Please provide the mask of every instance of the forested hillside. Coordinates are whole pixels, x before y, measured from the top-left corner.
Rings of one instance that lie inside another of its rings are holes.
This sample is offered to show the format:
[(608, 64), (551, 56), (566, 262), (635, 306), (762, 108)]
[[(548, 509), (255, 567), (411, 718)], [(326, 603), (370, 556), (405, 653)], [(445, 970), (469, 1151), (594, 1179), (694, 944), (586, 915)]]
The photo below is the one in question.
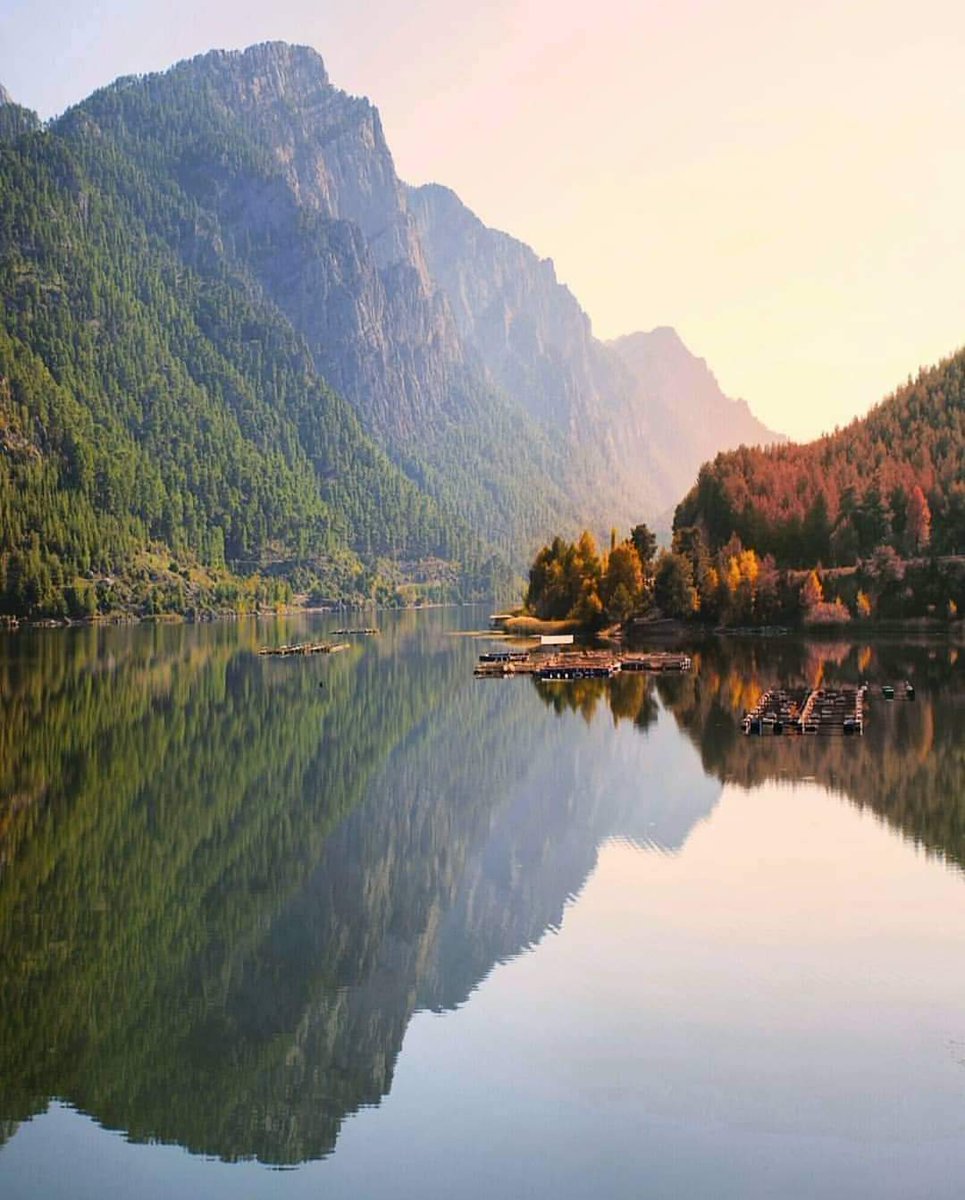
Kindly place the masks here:
[(717, 550), (736, 534), (745, 547), (752, 547), (760, 554), (773, 554), (779, 565), (850, 565), (884, 544), (911, 558), (927, 551), (941, 556), (965, 552), (965, 350), (933, 368), (926, 370), (863, 418), (812, 443), (723, 452), (701, 470), (696, 484), (676, 510), (675, 529), (701, 526), (712, 550)]
[(3, 550), (2, 602), (6, 611), (58, 615), (112, 606), (115, 577), (158, 573), (144, 552), (220, 569), (230, 562), (242, 570), (306, 564), (307, 576), (339, 594), (359, 587), (362, 562), (439, 557), (478, 572), (489, 553), (457, 515), (444, 509), (395, 466), (362, 430), (357, 414), (324, 383), (303, 340), (224, 251), (216, 228), (176, 189), (163, 187), (100, 138), (50, 131), (25, 134), (0, 149), (0, 285), (4, 298), (0, 349), (0, 540)]

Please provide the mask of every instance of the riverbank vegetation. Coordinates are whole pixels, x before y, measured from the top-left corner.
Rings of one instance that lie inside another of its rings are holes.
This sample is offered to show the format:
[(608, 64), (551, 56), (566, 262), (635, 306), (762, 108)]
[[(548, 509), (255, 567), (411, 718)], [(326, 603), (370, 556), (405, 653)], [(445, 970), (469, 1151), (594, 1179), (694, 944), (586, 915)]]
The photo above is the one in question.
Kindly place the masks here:
[(585, 530), (574, 544), (558, 536), (539, 551), (530, 570), (525, 603), (527, 613), (542, 620), (569, 621), (585, 628), (598, 628), (607, 623), (622, 622), (651, 607), (654, 582), (654, 557), (657, 540), (645, 524), (638, 524), (624, 541), (617, 543), (616, 531), (612, 531), (610, 551), (601, 556), (593, 535)]
[(736, 534), (714, 552), (700, 526), (676, 529), (671, 549), (655, 554), (655, 542), (644, 524), (639, 526), (620, 544), (612, 536), (610, 552), (600, 554), (592, 535), (585, 531), (574, 544), (557, 537), (538, 553), (530, 571), (525, 610), (535, 618), (571, 621), (587, 631), (630, 620), (663, 617), (731, 627), (778, 625), (832, 625), (859, 622), (919, 619), (954, 621), (965, 609), (965, 558), (950, 556), (903, 559), (893, 546), (881, 544), (868, 558), (848, 567), (779, 568), (772, 554), (760, 555), (754, 547), (745, 547)]

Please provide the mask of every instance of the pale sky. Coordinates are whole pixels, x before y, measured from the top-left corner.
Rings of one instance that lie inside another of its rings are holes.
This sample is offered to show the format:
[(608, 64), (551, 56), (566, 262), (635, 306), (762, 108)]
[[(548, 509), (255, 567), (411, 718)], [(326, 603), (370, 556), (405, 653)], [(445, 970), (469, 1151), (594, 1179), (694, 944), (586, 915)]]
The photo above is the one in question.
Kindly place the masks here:
[(258, 0), (166, 0), (0, 0), (0, 80), (17, 100), (49, 118), (118, 75), (157, 70), (204, 50), (278, 39), (313, 45), (323, 56), (333, 83), (378, 105), (399, 172), (409, 183), (447, 183), (487, 223), (512, 233), (555, 262), (558, 275), (574, 292), (603, 338), (669, 323), (709, 363), (727, 394), (744, 397), (770, 426), (801, 438), (847, 422), (917, 371), (965, 345), (965, 7), (960, 0), (810, 0), (803, 4), (774, 0), (595, 0), (500, 0), (458, 4), (448, 0)]

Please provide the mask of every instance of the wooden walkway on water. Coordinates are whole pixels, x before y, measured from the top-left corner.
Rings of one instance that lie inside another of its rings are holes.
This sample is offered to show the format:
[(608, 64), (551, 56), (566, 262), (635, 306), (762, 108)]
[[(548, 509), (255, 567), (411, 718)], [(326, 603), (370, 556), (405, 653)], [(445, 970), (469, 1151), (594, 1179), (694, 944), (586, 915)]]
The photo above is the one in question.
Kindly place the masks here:
[(527, 675), (546, 681), (561, 681), (612, 677), (620, 671), (678, 672), (691, 670), (692, 662), (687, 654), (663, 652), (642, 653), (583, 650), (549, 654), (524, 651), (494, 652), (480, 655), (474, 673), (477, 677), (492, 678), (503, 678)]

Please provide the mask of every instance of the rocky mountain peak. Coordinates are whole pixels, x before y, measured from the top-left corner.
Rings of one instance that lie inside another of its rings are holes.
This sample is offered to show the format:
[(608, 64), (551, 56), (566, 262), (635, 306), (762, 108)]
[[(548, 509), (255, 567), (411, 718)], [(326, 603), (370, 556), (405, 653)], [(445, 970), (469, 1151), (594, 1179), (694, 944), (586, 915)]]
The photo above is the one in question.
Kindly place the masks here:
[(208, 72), (222, 72), (248, 79), (263, 98), (286, 96), (306, 88), (331, 86), (322, 56), (312, 47), (275, 41), (256, 44), (242, 50), (212, 50), (178, 65), (175, 70), (186, 66), (199, 67)]
[(331, 85), (321, 56), (311, 48), (270, 41), (239, 51), (213, 51), (178, 65), (158, 80), (159, 91), (169, 82), (182, 83), (198, 91), (200, 99), (269, 153), (286, 181), (296, 204), (326, 219), (351, 221), (359, 227), (380, 269), (400, 262), (412, 265), (425, 277), (419, 248), (410, 228), (402, 191), (377, 109), (366, 98), (352, 96)]

